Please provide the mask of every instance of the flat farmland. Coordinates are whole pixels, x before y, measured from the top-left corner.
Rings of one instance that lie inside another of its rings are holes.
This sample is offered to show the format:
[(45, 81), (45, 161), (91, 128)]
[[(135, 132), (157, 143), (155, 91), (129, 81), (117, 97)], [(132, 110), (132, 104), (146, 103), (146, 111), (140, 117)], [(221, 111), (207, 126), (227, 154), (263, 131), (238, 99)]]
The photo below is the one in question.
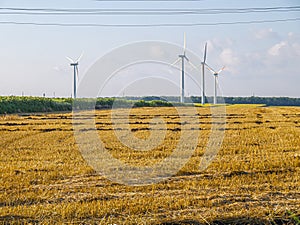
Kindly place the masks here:
[(187, 163), (173, 176), (159, 183), (141, 186), (129, 186), (110, 181), (90, 167), (81, 155), (75, 140), (71, 113), (12, 115), (0, 116), (0, 224), (178, 224), (299, 224), (300, 203), (300, 107), (264, 107), (244, 105), (226, 106), (226, 124), (224, 140), (218, 154), (206, 170), (199, 170), (199, 165), (210, 136), (212, 124), (212, 116), (209, 107), (198, 107), (195, 121), (190, 124), (182, 124), (176, 110), (170, 107), (152, 108), (135, 108), (130, 110), (129, 129), (137, 138), (146, 139), (151, 135), (150, 122), (155, 117), (161, 117), (166, 125), (166, 134), (162, 144), (149, 151), (134, 151), (122, 143), (115, 135), (110, 110), (96, 110), (96, 129), (106, 148), (114, 157), (128, 164), (141, 166), (154, 165), (170, 155), (177, 144), (183, 129), (189, 129), (193, 126), (199, 128), (200, 136), (195, 152)]

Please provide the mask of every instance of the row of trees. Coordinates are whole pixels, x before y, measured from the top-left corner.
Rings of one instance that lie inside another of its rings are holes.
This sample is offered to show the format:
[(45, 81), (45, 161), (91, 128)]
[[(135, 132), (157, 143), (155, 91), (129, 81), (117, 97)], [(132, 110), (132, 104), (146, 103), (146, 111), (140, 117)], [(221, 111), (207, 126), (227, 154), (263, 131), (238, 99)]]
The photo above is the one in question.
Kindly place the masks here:
[(279, 97), (225, 97), (225, 102), (228, 104), (265, 104), (268, 106), (300, 106), (300, 98)]
[[(268, 106), (300, 106), (300, 98), (278, 97), (257, 97), (251, 96), (253, 97), (219, 97), (218, 100), (219, 103), (230, 104), (264, 104)], [(173, 102), (179, 102), (180, 98), (176, 96), (163, 96), (159, 97), (155, 96), (148, 96), (141, 99), (148, 101), (157, 100)], [(185, 100), (186, 103), (200, 103), (201, 101), (201, 97), (197, 96), (193, 96), (189, 97), (186, 97)], [(206, 97), (205, 103), (213, 103), (213, 97)], [(135, 97), (130, 97), (131, 100), (136, 100), (141, 98)]]
[(72, 110), (72, 105), (68, 99), (54, 99), (38, 97), (22, 97), (10, 96), (8, 97), (0, 97), (0, 114), (13, 113), (21, 113), (42, 112), (67, 111), (68, 111)]
[(113, 107), (119, 108), (140, 107), (153, 107), (172, 106), (171, 102), (159, 100), (151, 100), (147, 101), (143, 100), (130, 100), (123, 98), (108, 98), (88, 99), (89, 98), (81, 99), (76, 99), (76, 101), (70, 98), (53, 98), (31, 97), (24, 97), (10, 96), (8, 97), (0, 97), (0, 114), (24, 113), (43, 112), (51, 112), (68, 111), (72, 111), (73, 107), (76, 109), (94, 109), (92, 108), (101, 109), (109, 109)]
[[(222, 103), (231, 104), (264, 104), (267, 106), (300, 106), (300, 98), (279, 97), (257, 97), (251, 96), (253, 97), (230, 97), (218, 98), (218, 102)], [(199, 103), (200, 101), (200, 97), (191, 97), (192, 101), (195, 103)], [(214, 102), (212, 97), (207, 97), (206, 102), (210, 103)]]
[[(94, 99), (77, 99), (75, 103), (72, 98), (52, 98), (30, 97), (22, 97), (10, 96), (8, 97), (0, 97), (0, 114), (13, 113), (49, 112), (64, 111), (72, 111), (73, 104), (78, 109), (96, 108), (97, 109), (109, 109), (113, 107), (157, 107), (177, 105), (182, 105), (179, 103), (179, 97), (173, 96), (164, 96), (160, 97), (154, 96), (149, 96), (141, 98), (139, 97), (113, 98), (99, 98), (95, 101)], [(219, 98), (218, 103), (235, 104), (264, 104), (268, 106), (300, 106), (300, 98), (276, 97), (227, 97), (223, 98)], [(195, 96), (184, 99), (186, 103), (199, 103), (201, 98), (196, 96)], [(213, 101), (212, 97), (207, 97), (206, 102), (210, 103)]]

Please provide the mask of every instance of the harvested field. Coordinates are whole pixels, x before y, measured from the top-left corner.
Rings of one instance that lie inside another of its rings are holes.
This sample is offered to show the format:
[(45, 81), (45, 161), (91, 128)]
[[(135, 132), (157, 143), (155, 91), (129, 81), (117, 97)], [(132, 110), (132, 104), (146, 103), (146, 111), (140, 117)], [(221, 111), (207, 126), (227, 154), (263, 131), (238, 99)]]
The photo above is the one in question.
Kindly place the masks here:
[(146, 139), (150, 134), (151, 119), (158, 116), (164, 120), (167, 129), (163, 144), (150, 151), (134, 151), (121, 143), (114, 133), (110, 110), (96, 111), (96, 129), (106, 148), (115, 157), (131, 165), (146, 166), (159, 162), (172, 153), (183, 129), (198, 128), (201, 135), (195, 152), (187, 164), (175, 175), (160, 183), (144, 186), (127, 186), (112, 182), (94, 171), (81, 156), (75, 141), (72, 122), (72, 114), (5, 115), (0, 117), (0, 169), (1, 173), (0, 190), (0, 223), (9, 224), (29, 223), (34, 224), (155, 224), (295, 224), (299, 223), (300, 205), (300, 107), (250, 107), (243, 105), (226, 107), (227, 116), (226, 121), (225, 138), (216, 158), (205, 171), (199, 171), (199, 164), (210, 134), (212, 122), (210, 109), (199, 107), (193, 123), (183, 125), (174, 108), (136, 108), (131, 110), (129, 126), (136, 137)]

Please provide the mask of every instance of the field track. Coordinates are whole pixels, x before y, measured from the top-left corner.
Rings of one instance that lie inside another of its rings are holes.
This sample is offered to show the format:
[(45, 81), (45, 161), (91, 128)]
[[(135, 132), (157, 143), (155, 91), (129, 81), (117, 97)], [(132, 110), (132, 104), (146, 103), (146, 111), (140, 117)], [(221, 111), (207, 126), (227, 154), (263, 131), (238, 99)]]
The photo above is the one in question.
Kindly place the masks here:
[(131, 110), (130, 119), (130, 128), (136, 137), (144, 139), (150, 135), (149, 123), (153, 117), (160, 116), (166, 123), (167, 131), (163, 144), (150, 151), (134, 151), (125, 146), (115, 137), (109, 109), (96, 112), (96, 128), (106, 147), (114, 157), (133, 165), (146, 166), (159, 162), (170, 154), (178, 142), (182, 129), (188, 129), (192, 126), (199, 128), (201, 135), (195, 152), (188, 163), (174, 176), (162, 182), (146, 186), (127, 186), (111, 182), (93, 170), (81, 156), (75, 141), (72, 123), (72, 114), (58, 114), (8, 115), (0, 117), (0, 224), (164, 224), (298, 224), (300, 212), (300, 107), (253, 107), (243, 105), (226, 107), (226, 128), (223, 144), (216, 158), (205, 171), (199, 171), (199, 164), (210, 134), (211, 124), (211, 113), (209, 108), (198, 108), (198, 117), (193, 124), (183, 124), (173, 108), (136, 108)]

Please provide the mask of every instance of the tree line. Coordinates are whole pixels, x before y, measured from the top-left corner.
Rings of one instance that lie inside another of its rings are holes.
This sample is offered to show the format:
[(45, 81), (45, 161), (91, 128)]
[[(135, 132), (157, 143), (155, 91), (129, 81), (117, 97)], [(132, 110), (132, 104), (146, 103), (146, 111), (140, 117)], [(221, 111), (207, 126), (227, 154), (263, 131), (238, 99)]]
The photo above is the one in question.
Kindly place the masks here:
[[(74, 105), (79, 109), (95, 108), (98, 109), (109, 109), (113, 107), (121, 108), (128, 107), (164, 107), (186, 105), (191, 105), (194, 103), (200, 103), (201, 98), (197, 96), (189, 97), (185, 99), (186, 104), (178, 103), (180, 99), (176, 96), (163, 96), (159, 97), (157, 96), (135, 97), (102, 98), (92, 99), (84, 98), (86, 99), (77, 99), (74, 103), (74, 99), (68, 98), (54, 98), (36, 97), (0, 96), (0, 114), (22, 113), (47, 112), (72, 111)], [(300, 106), (300, 98), (278, 97), (253, 97), (230, 97), (218, 98), (218, 103), (231, 104), (263, 104), (267, 106)], [(207, 96), (206, 101), (208, 103), (213, 103), (213, 98)]]

